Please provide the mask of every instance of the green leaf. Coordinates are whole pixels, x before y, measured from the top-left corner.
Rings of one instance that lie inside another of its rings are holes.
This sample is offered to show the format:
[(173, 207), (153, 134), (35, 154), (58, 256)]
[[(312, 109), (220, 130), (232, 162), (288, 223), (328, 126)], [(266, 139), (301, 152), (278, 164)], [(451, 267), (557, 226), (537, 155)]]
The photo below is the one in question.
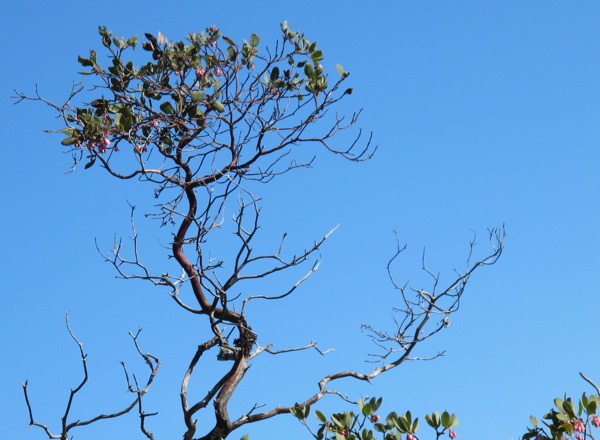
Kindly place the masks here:
[(337, 64), (336, 67), (336, 69), (338, 73), (341, 77), (343, 77), (345, 76), (345, 72), (343, 68), (340, 64)]
[(532, 415), (530, 417), (530, 421), (533, 426), (537, 428), (538, 426), (539, 428), (539, 423), (536, 417)]
[(352, 412), (345, 412), (344, 415), (344, 419), (345, 427), (350, 428), (352, 424), (353, 414)]
[(237, 54), (236, 50), (231, 46), (229, 46), (227, 50), (228, 56), (228, 60), (231, 62), (235, 61)]
[(563, 405), (563, 400), (559, 398), (555, 398), (554, 401), (555, 406), (559, 409), (560, 412), (564, 412)]
[(395, 412), (391, 412), (391, 413), (387, 415), (386, 420), (386, 424), (390, 426), (395, 426), (395, 424), (394, 422), (397, 417), (397, 415)]
[(369, 403), (371, 405), (373, 413), (374, 412), (376, 412), (379, 408), (381, 406), (382, 402), (383, 399), (381, 398), (376, 399), (375, 397), (372, 397)]
[(430, 415), (426, 414), (425, 417), (425, 419), (429, 426), (430, 426), (435, 429), (438, 427), (434, 424), (433, 420)]
[(218, 112), (223, 112), (225, 109), (224, 105), (218, 100), (217, 101), (216, 99), (211, 101), (211, 107), (217, 111)]
[(418, 430), (419, 423), (419, 419), (417, 418), (413, 421), (411, 432), (414, 433), (416, 433)]
[(276, 65), (272, 70), (270, 76), (270, 78), (271, 82), (275, 82), (279, 77), (279, 73), (280, 73), (279, 69)]
[(315, 410), (315, 415), (322, 423), (326, 423), (327, 421), (326, 417), (325, 416), (321, 411), (317, 410)]
[(250, 436), (248, 434), (244, 434), (240, 439), (241, 440), (250, 440)]
[(78, 139), (74, 137), (67, 137), (61, 141), (61, 144), (65, 146), (71, 145), (77, 142)]
[(309, 78), (313, 78), (315, 73), (312, 64), (308, 63), (304, 66), (304, 71), (307, 77)]
[(160, 105), (160, 109), (165, 113), (168, 114), (172, 114), (174, 110), (170, 102), (169, 101), (165, 101)]
[(363, 405), (362, 410), (362, 414), (366, 417), (368, 417), (371, 413), (372, 411), (371, 406), (368, 402), (367, 404)]
[(89, 59), (83, 58), (80, 56), (78, 56), (78, 61), (81, 65), (85, 67), (89, 67), (93, 66), (93, 63)]
[(252, 33), (250, 37), (250, 45), (253, 47), (257, 47), (260, 41), (260, 37), (256, 34)]
[(323, 58), (323, 56), (322, 51), (318, 50), (316, 50), (316, 51), (312, 53), (311, 58), (315, 63), (322, 60)]
[(91, 157), (90, 161), (84, 166), (84, 169), (87, 169), (93, 166), (95, 162), (95, 157)]
[(222, 39), (226, 41), (229, 44), (235, 46), (236, 44), (232, 39), (226, 36), (223, 36)]
[(342, 414), (332, 414), (331, 417), (332, 422), (336, 425), (342, 428), (344, 428), (344, 424), (342, 419), (340, 418), (344, 415)]
[(446, 411), (444, 411), (441, 418), (442, 426), (447, 429), (450, 427), (450, 414)]
[(563, 407), (566, 413), (573, 418), (577, 417), (576, 416), (573, 403), (569, 400), (565, 400), (563, 403)]
[(453, 413), (451, 416), (451, 422), (449, 428), (450, 429), (452, 429), (458, 426), (459, 424), (459, 420)]
[(405, 416), (401, 416), (396, 419), (395, 424), (400, 431), (404, 433), (409, 432), (410, 432), (411, 426), (410, 422), (409, 422)]
[(204, 93), (203, 93), (199, 91), (193, 91), (191, 94), (191, 98), (194, 103), (200, 102), (204, 97)]
[(291, 414), (293, 415), (300, 420), (303, 420), (303, 413), (301, 408), (300, 408), (297, 403), (296, 406), (292, 407), (290, 410)]

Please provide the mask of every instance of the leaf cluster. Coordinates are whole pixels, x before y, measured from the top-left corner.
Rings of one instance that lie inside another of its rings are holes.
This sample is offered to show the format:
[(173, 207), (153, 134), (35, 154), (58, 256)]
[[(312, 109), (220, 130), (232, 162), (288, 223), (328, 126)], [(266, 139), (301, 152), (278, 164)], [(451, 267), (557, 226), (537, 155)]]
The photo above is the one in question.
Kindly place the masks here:
[[(413, 438), (419, 428), (419, 419), (413, 417), (410, 411), (400, 414), (392, 411), (385, 417), (385, 421), (380, 422), (381, 418), (376, 414), (384, 399), (373, 397), (367, 401), (362, 399), (357, 402), (359, 412), (349, 411), (334, 413), (328, 418), (319, 410), (315, 410), (315, 415), (319, 422), (319, 426), (316, 433), (311, 432), (316, 440), (375, 440), (379, 433), (384, 440), (401, 440), (405, 434), (407, 438)], [(458, 425), (459, 421), (456, 416), (445, 411), (440, 415), (437, 411), (429, 415), (425, 415), (425, 419), (430, 426), (435, 429), (437, 438)], [(310, 430), (307, 420), (310, 413), (310, 406), (296, 404), (291, 413)]]
[(592, 425), (596, 427), (600, 424), (600, 420), (597, 415), (597, 411), (600, 404), (600, 395), (588, 395), (584, 392), (576, 404), (571, 397), (554, 398), (554, 408), (550, 409), (543, 417), (541, 423), (534, 415), (530, 416), (530, 422), (533, 428), (528, 428), (528, 432), (522, 436), (524, 440), (535, 438), (537, 440), (561, 440), (568, 436), (578, 436), (577, 438), (587, 437), (592, 438), (591, 429)]

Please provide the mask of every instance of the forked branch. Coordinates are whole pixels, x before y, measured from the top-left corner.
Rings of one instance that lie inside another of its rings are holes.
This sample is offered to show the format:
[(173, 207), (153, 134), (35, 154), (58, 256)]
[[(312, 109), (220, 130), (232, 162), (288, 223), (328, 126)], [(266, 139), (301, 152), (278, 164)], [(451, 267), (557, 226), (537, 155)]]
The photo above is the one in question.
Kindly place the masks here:
[(148, 391), (159, 369), (160, 364), (158, 358), (150, 354), (143, 353), (138, 344), (138, 337), (141, 329), (135, 334), (130, 333), (133, 342), (137, 352), (143, 359), (150, 370), (144, 384), (140, 387), (134, 375), (134, 383), (130, 382), (129, 374), (123, 362), (122, 364), (127, 382), (128, 392), (135, 395), (134, 399), (122, 409), (111, 413), (101, 414), (85, 420), (70, 421), (70, 414), (77, 395), (81, 391), (88, 381), (87, 356), (83, 350), (83, 345), (71, 330), (67, 312), (66, 319), (66, 328), (78, 347), (83, 370), (83, 377), (78, 386), (70, 390), (64, 414), (61, 419), (61, 428), (59, 434), (53, 434), (48, 426), (36, 421), (33, 415), (33, 411), (28, 392), (28, 381), (24, 382), (22, 386), (30, 420), (28, 425), (42, 428), (49, 439), (68, 440), (70, 431), (77, 427), (89, 425), (102, 420), (112, 419), (125, 415), (137, 406), (141, 422), (140, 429), (147, 438), (154, 440), (152, 433), (148, 431), (145, 425), (145, 419), (156, 413), (145, 413), (142, 408), (142, 398)]

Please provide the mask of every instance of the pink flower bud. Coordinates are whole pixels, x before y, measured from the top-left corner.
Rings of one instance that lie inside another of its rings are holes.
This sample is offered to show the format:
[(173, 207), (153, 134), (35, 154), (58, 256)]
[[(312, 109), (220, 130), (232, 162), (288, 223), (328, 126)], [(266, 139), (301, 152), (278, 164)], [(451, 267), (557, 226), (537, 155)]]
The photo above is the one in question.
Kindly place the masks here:
[(408, 433), (406, 439), (409, 440), (417, 440), (415, 436), (411, 433)]
[(197, 67), (199, 68), (196, 68), (195, 72), (197, 76), (197, 77), (201, 78), (200, 77), (204, 76), (205, 72), (203, 68)]
[(573, 423), (573, 427), (574, 431), (579, 432), (584, 432), (585, 430), (585, 426), (581, 420), (577, 420)]
[(449, 436), (451, 439), (455, 439), (457, 436), (456, 432), (452, 430), (449, 431)]
[(213, 41), (209, 44), (213, 47), (215, 47), (217, 43), (215, 42), (217, 41)]
[(600, 427), (600, 417), (597, 415), (593, 415), (592, 418), (592, 425), (597, 428)]
[(583, 436), (579, 435), (581, 434), (576, 434), (575, 437), (577, 440), (584, 440)]
[(323, 71), (323, 67), (320, 63), (316, 68), (316, 71), (321, 72)]
[(104, 148), (108, 147), (110, 144), (110, 140), (105, 136), (101, 138), (100, 143)]
[(218, 28), (215, 26), (211, 26), (209, 29), (210, 32), (213, 33), (213, 34), (218, 32)]
[(216, 76), (220, 76), (224, 74), (223, 73), (222, 69), (218, 68), (216, 68), (214, 72)]
[(372, 414), (370, 417), (370, 421), (373, 423), (378, 423), (380, 419), (380, 416), (376, 414)]

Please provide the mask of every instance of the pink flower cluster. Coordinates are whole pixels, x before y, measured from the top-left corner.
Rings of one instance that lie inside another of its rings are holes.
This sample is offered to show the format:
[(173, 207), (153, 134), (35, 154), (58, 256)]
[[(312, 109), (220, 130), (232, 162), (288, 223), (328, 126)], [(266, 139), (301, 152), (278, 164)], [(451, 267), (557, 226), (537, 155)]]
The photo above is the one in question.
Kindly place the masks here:
[(456, 432), (452, 430), (449, 430), (449, 436), (451, 439), (455, 439), (457, 436)]
[(577, 421), (573, 422), (573, 427), (574, 431), (579, 432), (583, 432), (585, 431), (585, 427), (584, 423), (580, 420), (575, 420)]
[(103, 136), (105, 137), (102, 137), (99, 144), (98, 151), (102, 154), (106, 153), (107, 149), (107, 148), (110, 144), (110, 141), (107, 136)]
[[(108, 133), (105, 133), (103, 137), (98, 141), (88, 141), (87, 146), (89, 150), (93, 150), (97, 148), (99, 153), (102, 154), (106, 153), (108, 148), (111, 143), (110, 139), (108, 137)], [(77, 141), (75, 145), (79, 148), (81, 145), (81, 141)], [(113, 150), (118, 152), (119, 151), (118, 147), (114, 146)]]
[(598, 415), (594, 415), (592, 416), (592, 420), (591, 422), (593, 426), (597, 428), (600, 427), (600, 417)]

